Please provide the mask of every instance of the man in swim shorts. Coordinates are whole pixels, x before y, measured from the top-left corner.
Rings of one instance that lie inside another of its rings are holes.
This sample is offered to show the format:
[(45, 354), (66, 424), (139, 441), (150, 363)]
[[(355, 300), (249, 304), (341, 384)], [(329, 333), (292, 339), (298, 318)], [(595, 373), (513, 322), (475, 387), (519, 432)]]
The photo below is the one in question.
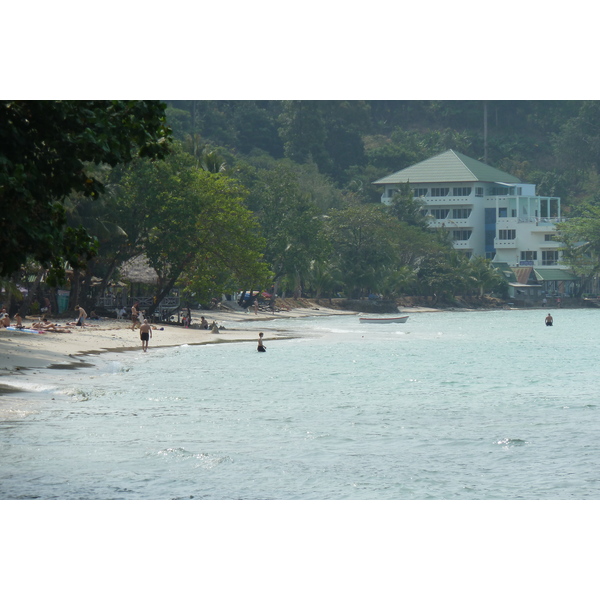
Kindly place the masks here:
[(266, 348), (263, 344), (263, 334), (261, 331), (259, 334), (258, 345), (257, 349), (258, 351), (259, 352), (266, 352)]
[(142, 344), (142, 348), (145, 353), (148, 347), (149, 340), (152, 336), (152, 331), (151, 327), (148, 323), (148, 321), (146, 318), (140, 327), (140, 337)]

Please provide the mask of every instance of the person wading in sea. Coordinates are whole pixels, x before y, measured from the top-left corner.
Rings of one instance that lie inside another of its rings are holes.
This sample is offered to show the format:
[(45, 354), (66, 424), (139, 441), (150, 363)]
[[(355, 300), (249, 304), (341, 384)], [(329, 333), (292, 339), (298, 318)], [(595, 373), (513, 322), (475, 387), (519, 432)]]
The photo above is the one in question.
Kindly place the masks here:
[(140, 337), (142, 344), (142, 348), (145, 353), (148, 347), (149, 340), (152, 336), (152, 331), (151, 327), (148, 322), (146, 318), (142, 324), (141, 323), (140, 330)]
[(546, 318), (545, 317), (545, 322), (546, 326), (553, 326), (553, 318), (549, 312)]
[(261, 331), (259, 334), (258, 345), (257, 349), (258, 351), (259, 352), (266, 352), (266, 348), (263, 344), (263, 334)]

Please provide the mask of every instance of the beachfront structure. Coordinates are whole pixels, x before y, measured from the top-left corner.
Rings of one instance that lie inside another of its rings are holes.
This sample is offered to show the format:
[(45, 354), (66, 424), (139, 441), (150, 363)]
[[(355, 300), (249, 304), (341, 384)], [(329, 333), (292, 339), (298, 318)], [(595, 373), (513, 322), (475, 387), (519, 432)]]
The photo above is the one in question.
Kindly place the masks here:
[(440, 154), (378, 180), (373, 183), (382, 187), (381, 201), (389, 205), (400, 184), (409, 182), (415, 197), (424, 201), (424, 209), (431, 220), (431, 227), (445, 227), (449, 232), (455, 248), (470, 256), (482, 255), (496, 262), (506, 263), (513, 267), (527, 266), (556, 268), (560, 261), (559, 243), (555, 240), (555, 224), (562, 220), (560, 198), (536, 196), (535, 184), (521, 182), (519, 178), (452, 150)]

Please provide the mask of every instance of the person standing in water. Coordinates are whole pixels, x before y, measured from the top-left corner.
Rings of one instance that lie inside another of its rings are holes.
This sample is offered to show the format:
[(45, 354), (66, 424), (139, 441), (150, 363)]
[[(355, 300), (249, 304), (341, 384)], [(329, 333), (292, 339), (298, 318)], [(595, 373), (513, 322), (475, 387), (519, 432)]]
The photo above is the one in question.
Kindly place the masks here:
[(261, 331), (259, 334), (258, 345), (257, 349), (258, 351), (259, 352), (266, 352), (266, 348), (263, 344), (263, 334)]
[(152, 330), (149, 324), (147, 319), (144, 320), (140, 327), (140, 337), (142, 344), (142, 348), (144, 352), (147, 352), (149, 340), (152, 336)]
[(545, 322), (546, 326), (553, 326), (553, 318), (549, 312), (546, 318), (545, 317)]

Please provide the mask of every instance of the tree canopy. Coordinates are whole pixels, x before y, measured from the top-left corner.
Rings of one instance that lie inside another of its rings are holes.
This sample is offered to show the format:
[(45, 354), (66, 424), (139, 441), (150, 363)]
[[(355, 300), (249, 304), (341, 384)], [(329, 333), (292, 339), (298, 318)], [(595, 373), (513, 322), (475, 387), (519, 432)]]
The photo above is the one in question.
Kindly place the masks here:
[[(51, 283), (59, 280), (68, 266), (76, 278), (100, 278), (104, 287), (126, 259), (144, 254), (159, 275), (159, 296), (175, 282), (185, 292), (203, 297), (243, 285), (276, 284), (283, 293), (307, 288), (316, 293), (446, 294), (477, 293), (500, 288), (489, 263), (457, 254), (449, 241), (429, 227), (420, 202), (405, 185), (386, 209), (373, 181), (451, 147), (535, 184), (540, 195), (561, 195), (563, 213), (584, 219), (564, 229), (565, 258), (584, 274), (594, 274), (595, 230), (583, 223), (596, 218), (600, 200), (599, 101), (205, 101), (191, 100), (156, 102), (115, 101), (87, 102), (0, 102), (0, 201), (2, 205), (0, 276), (7, 277), (26, 264), (49, 271)], [(585, 250), (575, 239), (582, 234), (589, 237)]]
[(3, 249), (0, 259), (0, 276), (12, 275), (29, 257), (50, 268), (52, 275), (60, 280), (64, 275), (64, 263), (80, 267), (96, 252), (97, 244), (84, 227), (67, 226), (64, 200), (72, 191), (94, 199), (104, 192), (104, 184), (93, 173), (89, 165), (107, 164), (113, 166), (131, 161), (136, 155), (162, 159), (168, 152), (169, 131), (164, 114), (165, 104), (153, 101), (1, 101), (0, 110), (0, 245)]

